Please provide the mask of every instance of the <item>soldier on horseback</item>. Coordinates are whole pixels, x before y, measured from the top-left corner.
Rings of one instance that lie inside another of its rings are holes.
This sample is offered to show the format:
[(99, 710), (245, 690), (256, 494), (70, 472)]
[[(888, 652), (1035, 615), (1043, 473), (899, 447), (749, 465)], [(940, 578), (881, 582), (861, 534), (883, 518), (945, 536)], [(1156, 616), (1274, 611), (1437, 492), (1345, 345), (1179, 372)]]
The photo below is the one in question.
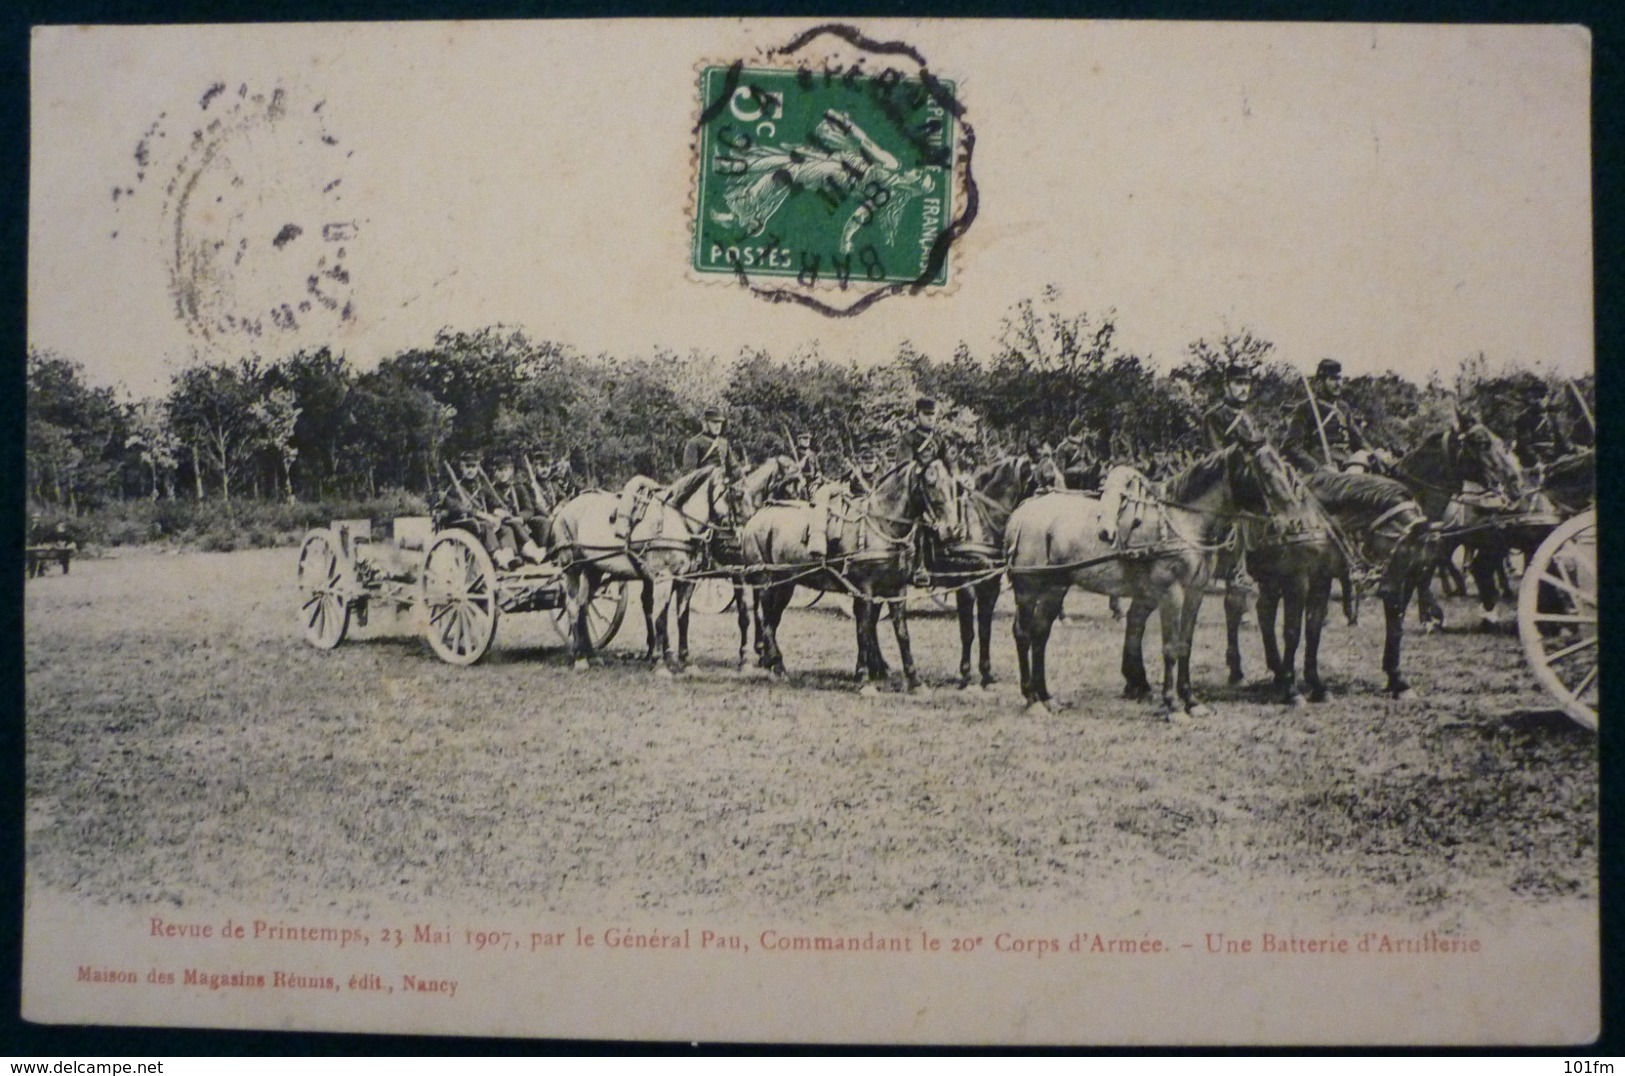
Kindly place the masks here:
[(704, 410), (702, 430), (685, 442), (682, 458), (682, 469), (685, 474), (706, 466), (715, 465), (722, 467), (724, 477), (731, 482), (737, 480), (743, 472), (742, 462), (732, 448), (726, 434), (726, 414), (719, 408), (711, 407)]
[(1536, 381), (1524, 387), (1525, 406), (1514, 421), (1514, 451), (1520, 463), (1526, 467), (1545, 466), (1570, 453), (1572, 447), (1551, 402), (1544, 383)]
[[(1226, 368), (1222, 399), (1205, 412), (1202, 419), (1202, 428), (1209, 450), (1216, 452), (1238, 445), (1250, 453), (1265, 444), (1267, 439), (1259, 429), (1248, 408), (1256, 379), (1256, 368), (1251, 361), (1239, 356), (1231, 359)], [(1222, 557), (1215, 576), (1225, 582), (1227, 603), (1240, 603), (1246, 595), (1256, 593), (1256, 586), (1245, 569), (1245, 553), (1258, 545), (1257, 529), (1250, 520), (1238, 519), (1235, 549)]]
[(790, 499), (809, 500), (819, 484), (822, 477), (818, 458), (810, 431), (801, 430), (794, 437), (791, 449), (788, 491), (794, 495)]
[(1369, 446), (1358, 425), (1341, 402), (1343, 383), (1341, 363), (1337, 359), (1323, 358), (1318, 364), (1315, 376), (1309, 383), (1310, 396), (1292, 411), (1281, 454), (1302, 472), (1310, 472), (1322, 467), (1342, 471), (1354, 453)]
[(936, 428), (936, 401), (929, 397), (920, 397), (916, 403), (913, 424), (904, 429), (899, 439), (899, 461), (912, 460), (922, 468), (926, 467), (931, 461), (943, 458), (944, 444), (942, 435)]
[(1203, 415), (1202, 424), (1204, 435), (1210, 450), (1219, 451), (1236, 444), (1250, 450), (1259, 447), (1266, 440), (1248, 409), (1255, 382), (1256, 372), (1252, 363), (1242, 358), (1232, 358), (1226, 369), (1223, 398)]
[(1078, 417), (1070, 423), (1067, 435), (1053, 449), (1053, 464), (1064, 478), (1066, 488), (1087, 489), (1098, 487), (1102, 470), (1100, 454), (1088, 443), (1088, 428), (1084, 418)]

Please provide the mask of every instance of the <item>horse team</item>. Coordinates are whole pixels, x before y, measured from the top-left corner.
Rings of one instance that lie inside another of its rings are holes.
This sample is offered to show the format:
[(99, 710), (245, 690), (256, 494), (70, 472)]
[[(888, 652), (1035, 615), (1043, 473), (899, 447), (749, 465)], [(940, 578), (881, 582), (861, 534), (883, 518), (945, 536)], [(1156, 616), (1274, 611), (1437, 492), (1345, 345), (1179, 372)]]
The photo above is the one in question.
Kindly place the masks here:
[[(562, 505), (553, 517), (550, 548), (565, 574), (572, 652), (579, 670), (593, 657), (586, 614), (595, 590), (607, 580), (641, 581), (650, 659), (667, 675), (687, 664), (689, 603), (699, 580), (723, 576), (735, 584), (741, 666), (749, 657), (752, 626), (758, 663), (780, 676), (786, 671), (778, 631), (797, 586), (852, 598), (861, 691), (872, 692), (889, 671), (879, 648), (879, 613), (890, 605), (906, 685), (919, 686), (902, 600), (910, 585), (956, 592), (961, 632), (960, 687), (970, 686), (975, 643), (982, 685), (992, 684), (990, 641), (994, 606), (1007, 577), (1015, 599), (1014, 635), (1023, 697), (1030, 708), (1050, 708), (1045, 659), (1051, 631), (1071, 587), (1128, 600), (1121, 664), (1127, 698), (1153, 696), (1142, 652), (1143, 629), (1153, 613), (1160, 616), (1163, 658), (1161, 704), (1168, 712), (1201, 713), (1190, 679), (1191, 646), (1201, 602), (1210, 585), (1244, 566), (1257, 588), (1256, 608), (1266, 662), (1282, 702), (1325, 699), (1317, 657), (1333, 585), (1375, 584), (1387, 620), (1382, 662), (1389, 694), (1402, 698), (1411, 691), (1401, 672), (1402, 621), (1414, 596), (1426, 619), (1437, 608), (1429, 589), (1441, 552), (1460, 541), (1505, 541), (1510, 527), (1452, 524), (1449, 513), (1468, 484), (1495, 495), (1501, 523), (1550, 530), (1564, 506), (1529, 484), (1505, 443), (1479, 421), (1464, 416), (1397, 462), (1392, 477), (1325, 470), (1300, 475), (1267, 443), (1229, 445), (1158, 484), (1128, 465), (1110, 469), (1097, 492), (1043, 491), (1037, 463), (1022, 454), (1007, 455), (968, 475), (957, 475), (940, 459), (903, 458), (864, 491), (827, 487), (811, 502), (765, 501), (787, 460), (770, 460), (736, 483), (718, 466), (703, 467), (666, 489), (640, 479), (620, 493), (589, 491)], [(1244, 678), (1238, 638), (1246, 591), (1234, 586), (1226, 593), (1227, 663), (1232, 683)], [(675, 654), (667, 625), (678, 625)], [(1572, 484), (1589, 489), (1589, 472)]]

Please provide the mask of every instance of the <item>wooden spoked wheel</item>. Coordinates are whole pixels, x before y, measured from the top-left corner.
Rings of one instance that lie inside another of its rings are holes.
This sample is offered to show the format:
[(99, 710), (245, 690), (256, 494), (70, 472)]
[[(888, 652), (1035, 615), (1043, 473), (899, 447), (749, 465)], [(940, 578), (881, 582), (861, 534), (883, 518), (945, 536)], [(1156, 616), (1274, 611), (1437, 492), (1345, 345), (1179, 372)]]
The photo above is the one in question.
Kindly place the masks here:
[(1520, 637), (1529, 663), (1539, 682), (1573, 720), (1596, 729), (1599, 669), (1596, 515), (1590, 510), (1563, 523), (1541, 544), (1527, 566), (1519, 590), (1518, 621)]
[[(605, 647), (613, 640), (624, 620), (629, 602), (630, 593), (626, 583), (621, 581), (604, 581), (594, 595), (588, 609), (588, 632), (592, 648), (596, 651)], [(571, 640), (567, 606), (562, 605), (549, 611), (549, 619), (560, 639), (567, 643)]]
[(350, 614), (349, 597), (353, 574), (337, 533), (324, 528), (308, 532), (301, 547), (297, 579), (301, 603), (300, 618), (302, 632), (307, 642), (320, 649), (329, 650), (338, 646), (346, 637)]
[(462, 530), (450, 529), (436, 533), (425, 555), (422, 577), (423, 603), (427, 618), (426, 638), (437, 656), (450, 664), (468, 666), (484, 658), (493, 641), (499, 616), (497, 573), (489, 555), (477, 538)]

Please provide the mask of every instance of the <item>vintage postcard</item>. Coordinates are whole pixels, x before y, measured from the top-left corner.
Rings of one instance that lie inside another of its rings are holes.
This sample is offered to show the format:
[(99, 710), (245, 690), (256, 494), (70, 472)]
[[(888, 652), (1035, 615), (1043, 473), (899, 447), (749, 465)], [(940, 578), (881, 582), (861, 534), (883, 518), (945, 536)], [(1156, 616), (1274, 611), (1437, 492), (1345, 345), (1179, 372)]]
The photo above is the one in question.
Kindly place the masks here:
[(53, 1023), (628, 1039), (971, 1044), (1565, 1044), (1599, 1034), (1597, 631), (1589, 35), (1582, 27), (1017, 21), (627, 20), (34, 28), (28, 310), (27, 810), (23, 1017)]

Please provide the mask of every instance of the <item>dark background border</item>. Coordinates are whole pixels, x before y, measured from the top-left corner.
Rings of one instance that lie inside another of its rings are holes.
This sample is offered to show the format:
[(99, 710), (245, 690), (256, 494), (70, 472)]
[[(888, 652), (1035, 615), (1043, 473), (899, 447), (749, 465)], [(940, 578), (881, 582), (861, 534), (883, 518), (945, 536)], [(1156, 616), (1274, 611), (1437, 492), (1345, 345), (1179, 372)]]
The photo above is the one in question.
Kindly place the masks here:
[[(1556, 2), (1380, 0), (1353, 3), (1118, 0), (1091, 4), (1036, 0), (962, 0), (822, 3), (727, 0), (685, 5), (661, 0), (574, 0), (552, 3), (439, 0), (271, 0), (209, 3), (202, 0), (22, 0), (0, 12), (0, 276), (0, 356), (0, 423), (0, 646), (0, 919), (0, 1054), (55, 1059), (78, 1057), (319, 1055), (330, 1056), (420, 1055), (874, 1053), (876, 1048), (699, 1043), (626, 1043), (33, 1025), (20, 1020), (24, 788), (23, 580), (24, 366), (26, 327), (29, 30), (32, 25), (541, 18), (785, 16), (856, 21), (885, 17), (1081, 18), (1438, 23), (1566, 23), (1587, 25), (1593, 34), (1593, 179), (1598, 413), (1610, 415), (1625, 402), (1619, 357), (1625, 340), (1625, 231), (1621, 205), (1625, 148), (1625, 4), (1603, 0)], [(1602, 773), (1603, 1037), (1592, 1047), (1528, 1050), (1336, 1050), (1103, 1049), (998, 1051), (1002, 1053), (1282, 1054), (1337, 1053), (1545, 1055), (1575, 1058), (1625, 1052), (1621, 934), (1622, 852), (1619, 755), (1625, 730), (1604, 718), (1599, 735)], [(1617, 608), (1625, 588), (1610, 567), (1618, 558), (1618, 488), (1609, 480), (1624, 461), (1609, 423), (1599, 437), (1599, 509), (1604, 517), (1602, 607)], [(1606, 686), (1618, 683), (1619, 639), (1605, 631), (1602, 642)], [(916, 1048), (880, 1047), (879, 1052), (906, 1054), (942, 1052)]]

